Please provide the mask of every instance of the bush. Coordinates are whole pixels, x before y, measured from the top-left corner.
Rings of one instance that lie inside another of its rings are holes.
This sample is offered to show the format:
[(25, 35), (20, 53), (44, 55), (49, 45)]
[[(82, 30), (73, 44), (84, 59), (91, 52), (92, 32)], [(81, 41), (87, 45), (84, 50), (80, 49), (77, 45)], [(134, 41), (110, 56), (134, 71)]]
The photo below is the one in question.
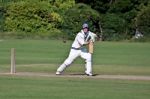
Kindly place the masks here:
[[(22, 1), (14, 2), (13, 2), (8, 5), (7, 6), (7, 10), (5, 16), (6, 16), (5, 25), (5, 31), (15, 33), (16, 31), (16, 36), (31, 37), (37, 36), (46, 37), (56, 36), (62, 34), (60, 27), (62, 25), (63, 19), (63, 17), (60, 12), (59, 14), (59, 9), (64, 10), (60, 8), (68, 9), (71, 5), (68, 6), (64, 4), (67, 2), (71, 3), (75, 0), (66, 1), (60, 0), (54, 1), (55, 2), (51, 3), (53, 1), (46, 0), (20, 0)], [(60, 3), (58, 2), (62, 2), (62, 4)]]

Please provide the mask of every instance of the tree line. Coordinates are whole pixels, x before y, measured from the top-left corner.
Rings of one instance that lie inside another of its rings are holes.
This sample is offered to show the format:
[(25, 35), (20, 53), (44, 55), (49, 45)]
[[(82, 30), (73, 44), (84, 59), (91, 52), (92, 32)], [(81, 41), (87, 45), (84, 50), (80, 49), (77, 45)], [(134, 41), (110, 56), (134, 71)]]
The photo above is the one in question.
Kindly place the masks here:
[(59, 38), (74, 39), (74, 36), (79, 32), (82, 27), (82, 23), (88, 23), (91, 31), (95, 32), (101, 40), (131, 40), (136, 32), (137, 31), (144, 35), (144, 39), (149, 40), (150, 36), (150, 0), (1, 0), (0, 9), (0, 30), (1, 28), (0, 37), (9, 37), (24, 38), (28, 37), (35, 38)]

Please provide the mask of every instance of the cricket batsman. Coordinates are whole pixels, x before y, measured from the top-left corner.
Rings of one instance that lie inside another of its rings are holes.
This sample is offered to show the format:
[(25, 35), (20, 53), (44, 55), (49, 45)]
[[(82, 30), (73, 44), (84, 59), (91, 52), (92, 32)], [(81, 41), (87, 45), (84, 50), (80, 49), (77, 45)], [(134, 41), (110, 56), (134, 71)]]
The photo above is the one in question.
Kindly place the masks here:
[(93, 76), (92, 71), (92, 61), (93, 45), (94, 41), (95, 43), (96, 34), (95, 34), (90, 31), (89, 32), (89, 27), (87, 23), (84, 23), (82, 26), (82, 30), (77, 34), (73, 43), (72, 44), (70, 52), (68, 57), (64, 62), (64, 63), (60, 65), (56, 72), (56, 75), (61, 75), (64, 70), (69, 66), (70, 66), (73, 61), (78, 57), (80, 56), (80, 57), (84, 59), (86, 63), (85, 66), (85, 74), (88, 76)]

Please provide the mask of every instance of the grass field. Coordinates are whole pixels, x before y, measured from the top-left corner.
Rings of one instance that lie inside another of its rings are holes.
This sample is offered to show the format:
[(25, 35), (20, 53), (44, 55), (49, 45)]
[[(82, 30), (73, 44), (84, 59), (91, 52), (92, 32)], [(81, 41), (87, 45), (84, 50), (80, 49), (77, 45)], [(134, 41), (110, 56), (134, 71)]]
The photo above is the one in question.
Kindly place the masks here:
[[(6, 75), (2, 74), (0, 77), (0, 99), (150, 99), (150, 81), (142, 80), (128, 80), (104, 79), (89, 77), (60, 77), (40, 76)], [(71, 40), (66, 43), (62, 43), (62, 41), (50, 40), (0, 40), (0, 73), (8, 73), (10, 70), (10, 48), (16, 48), (16, 61), (17, 65), (16, 66), (17, 72), (43, 73), (55, 73), (57, 68), (64, 60), (67, 56), (71, 45)], [(95, 52), (93, 56), (93, 65), (94, 73), (99, 74), (131, 75), (143, 75), (150, 76), (150, 43), (144, 43), (112, 42), (97, 42), (95, 45)], [(66, 70), (65, 73), (84, 73), (84, 61), (79, 58), (73, 63), (71, 67)]]
[(3, 99), (149, 99), (150, 97), (150, 82), (148, 81), (139, 81), (119, 80), (107, 80), (102, 79), (82, 78), (56, 78), (50, 77), (52, 78), (46, 77), (30, 77), (10, 76), (0, 76), (0, 98)]
[[(72, 41), (68, 41), (67, 43), (63, 43), (62, 41), (50, 40), (1, 40), (0, 43), (0, 72), (9, 72), (10, 68), (10, 49), (12, 48), (16, 48), (16, 61), (17, 65), (16, 68), (18, 72), (47, 72), (45, 73), (51, 72), (55, 72), (56, 68), (61, 64), (68, 55)], [(93, 56), (93, 69), (95, 73), (100, 74), (116, 74), (137, 75), (150, 75), (150, 43), (139, 43), (119, 42), (98, 42), (96, 43), (95, 44), (95, 52)], [(79, 73), (84, 71), (84, 61), (79, 58), (78, 58), (66, 72), (79, 72)]]

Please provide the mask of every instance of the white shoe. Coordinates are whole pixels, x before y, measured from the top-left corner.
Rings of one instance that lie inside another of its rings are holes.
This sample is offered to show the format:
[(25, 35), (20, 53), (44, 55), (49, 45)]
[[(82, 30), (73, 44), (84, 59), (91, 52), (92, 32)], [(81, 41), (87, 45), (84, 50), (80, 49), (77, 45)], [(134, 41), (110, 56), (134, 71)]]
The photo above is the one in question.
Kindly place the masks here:
[(85, 75), (89, 76), (93, 76), (93, 74), (89, 73)]
[(57, 70), (56, 75), (60, 75), (62, 74), (58, 71)]
[(86, 73), (86, 72), (84, 73), (88, 76), (93, 76), (93, 74), (91, 73)]

